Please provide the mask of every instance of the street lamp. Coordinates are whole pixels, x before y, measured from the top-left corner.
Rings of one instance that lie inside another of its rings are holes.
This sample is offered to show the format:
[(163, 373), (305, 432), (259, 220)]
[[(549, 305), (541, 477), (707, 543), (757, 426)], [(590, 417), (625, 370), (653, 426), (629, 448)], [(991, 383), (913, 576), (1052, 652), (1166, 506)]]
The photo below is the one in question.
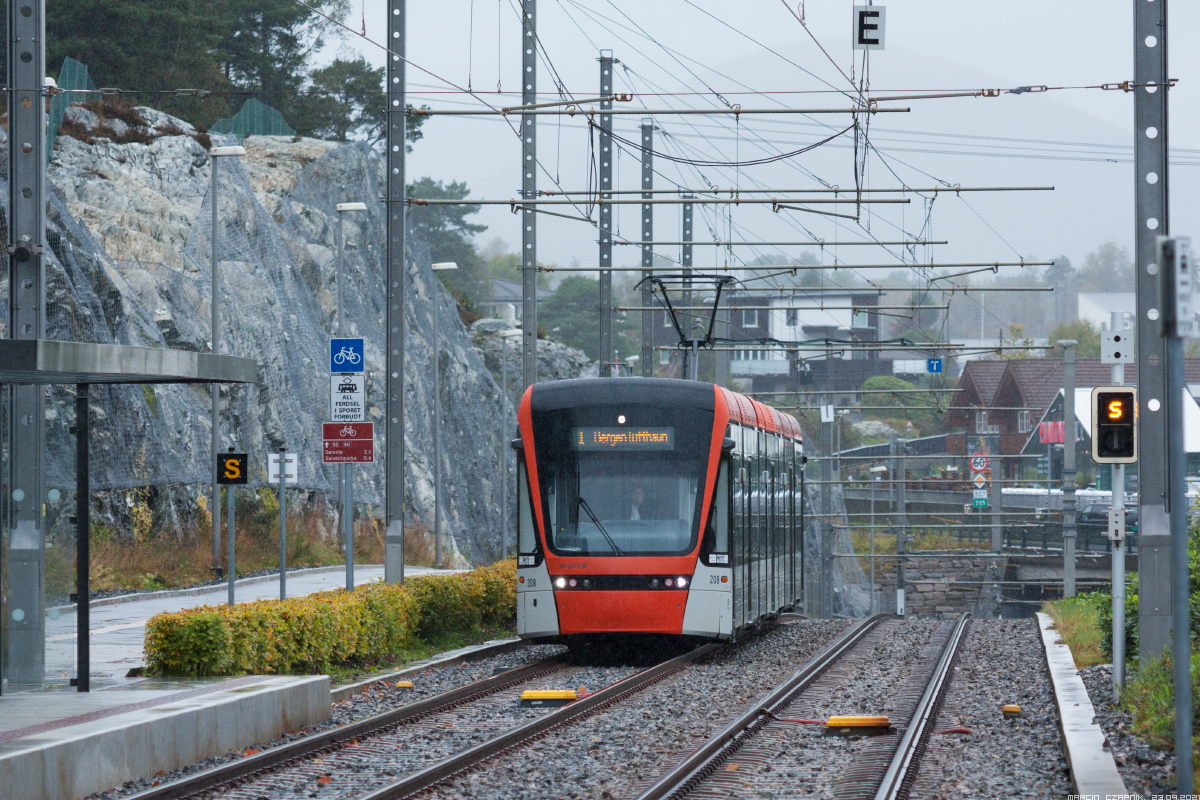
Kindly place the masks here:
[[(219, 337), (219, 306), (217, 246), (218, 236), (217, 159), (221, 157), (241, 157), (247, 155), (244, 146), (216, 146), (209, 151), (212, 161), (210, 197), (212, 202), (211, 217), (211, 257), (212, 261), (211, 278), (211, 352), (218, 355)], [(218, 481), (219, 431), (219, 384), (213, 383), (211, 387), (212, 396), (211, 419), (211, 455), (210, 459), (212, 494), (211, 514), (212, 528), (212, 570), (220, 571), (220, 498)]]
[[(346, 591), (354, 590), (352, 473), (353, 465), (348, 463), (339, 464), (339, 487), (341, 491), (341, 510), (340, 519), (344, 538), (346, 573)], [(344, 251), (343, 212), (368, 210), (366, 204), (361, 202), (337, 203), (337, 213), (337, 334), (340, 339), (345, 336), (344, 309)]]
[(506, 467), (508, 454), (506, 426), (509, 420), (509, 403), (507, 373), (507, 358), (508, 340), (515, 338), (520, 338), (523, 333), (519, 330), (512, 330), (501, 333), (502, 352), (501, 356), (502, 372), (502, 413), (500, 477), (501, 485), (501, 558), (507, 558), (507, 471)]
[[(435, 538), (435, 566), (440, 566), (443, 554), (440, 511), (441, 501), (441, 419), (439, 320), (439, 304), (434, 293), (433, 315), (434, 329), (433, 364), (435, 403), (434, 434), (435, 451), (434, 456), (435, 510), (434, 526)], [(455, 270), (459, 267), (456, 262), (441, 262), (432, 264), (432, 269), (436, 271)]]

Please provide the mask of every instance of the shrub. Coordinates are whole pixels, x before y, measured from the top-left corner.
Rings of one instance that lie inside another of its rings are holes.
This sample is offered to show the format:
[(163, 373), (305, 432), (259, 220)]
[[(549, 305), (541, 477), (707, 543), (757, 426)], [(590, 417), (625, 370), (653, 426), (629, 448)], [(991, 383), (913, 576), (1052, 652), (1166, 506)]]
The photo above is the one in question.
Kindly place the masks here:
[(371, 660), (398, 655), (418, 642), (452, 634), (472, 634), (482, 626), (497, 627), (510, 625), (515, 616), (515, 562), (507, 561), (458, 575), (413, 577), (403, 586), (373, 583), (350, 592), (338, 590), (284, 600), (260, 601), (232, 606), (205, 607), (156, 615), (147, 625), (145, 648), (148, 672), (160, 675), (196, 675), (310, 673), (327, 672), (330, 666), (355, 659)]
[[(1169, 646), (1160, 657), (1153, 659), (1140, 668), (1121, 695), (1121, 703), (1133, 716), (1134, 732), (1145, 739), (1155, 750), (1174, 750), (1174, 731), (1175, 713), (1174, 700), (1173, 655)], [(1193, 655), (1191, 661), (1192, 697), (1200, 696), (1200, 656)], [(1192, 731), (1200, 730), (1200, 704), (1192, 702)], [(1193, 736), (1193, 758), (1200, 757), (1200, 737)]]

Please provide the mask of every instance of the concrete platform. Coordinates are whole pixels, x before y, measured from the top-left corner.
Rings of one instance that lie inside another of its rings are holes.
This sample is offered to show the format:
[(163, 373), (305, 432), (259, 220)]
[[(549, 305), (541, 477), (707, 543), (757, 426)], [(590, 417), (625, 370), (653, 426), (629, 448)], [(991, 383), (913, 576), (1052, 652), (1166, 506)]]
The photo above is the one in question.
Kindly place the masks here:
[(133, 682), (136, 688), (107, 688), (85, 694), (62, 691), (27, 692), (4, 696), (0, 709), (0, 795), (17, 800), (72, 800), (140, 778), (152, 778), (158, 771), (177, 769), (234, 749), (241, 749), (328, 719), (331, 709), (329, 676), (273, 676), (189, 681), (149, 679)]

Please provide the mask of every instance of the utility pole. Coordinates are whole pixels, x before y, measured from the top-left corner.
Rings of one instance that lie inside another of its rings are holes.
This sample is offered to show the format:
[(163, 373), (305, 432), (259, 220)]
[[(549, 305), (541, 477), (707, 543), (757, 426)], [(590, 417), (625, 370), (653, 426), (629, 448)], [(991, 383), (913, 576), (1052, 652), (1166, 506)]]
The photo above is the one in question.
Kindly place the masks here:
[[(530, 386), (537, 381), (537, 282), (536, 215), (533, 206), (526, 206), (520, 216), (522, 220), (522, 367), (524, 387)], [(537, 0), (522, 0), (522, 105), (529, 106), (537, 103), (536, 81), (537, 71), (536, 8)], [(527, 113), (522, 115), (521, 132), (523, 158), (522, 165), (522, 199), (537, 200), (536, 114)]]
[[(692, 274), (693, 256), (692, 234), (693, 204), (685, 202), (682, 206), (683, 218), (682, 216), (683, 242), (681, 256), (682, 273), (684, 277), (681, 305), (686, 308), (693, 305), (692, 299), (690, 274)], [(693, 359), (689, 366), (693, 379), (698, 379), (698, 363), (699, 353), (698, 348), (694, 342), (688, 357)], [(693, 336), (693, 329), (690, 324), (684, 327), (689, 336)], [(692, 194), (682, 196), (685, 200), (692, 199)]]
[[(45, 224), (46, 120), (44, 93), (45, 71), (45, 0), (29, 0), (8, 6), (9, 222), (9, 338), (33, 341), (44, 336), (45, 304), (44, 263)], [(7, 562), (8, 664), (8, 684), (40, 684), (44, 681), (45, 545), (43, 506), (45, 475), (45, 389), (36, 385), (12, 385), (7, 389), (9, 402), (8, 431), (9, 470), (4, 501), (8, 546)]]
[(834, 611), (833, 596), (833, 572), (834, 562), (832, 549), (834, 539), (832, 517), (833, 512), (832, 495), (833, 435), (833, 398), (831, 393), (821, 411), (821, 460), (820, 464), (821, 486), (821, 543), (820, 618), (832, 620)]
[(599, 256), (599, 279), (600, 345), (599, 349), (600, 377), (607, 377), (613, 374), (612, 365), (614, 358), (612, 335), (612, 318), (613, 314), (611, 261), (612, 249), (612, 206), (604, 201), (611, 200), (613, 164), (611, 131), (612, 125), (612, 111), (612, 69), (614, 61), (610, 50), (602, 50), (600, 61), (600, 94), (603, 99), (600, 103), (600, 161)]
[(1002, 519), (1003, 509), (1003, 464), (998, 454), (992, 461), (992, 472), (990, 509), (989, 510), (991, 521), (991, 551), (997, 553), (1002, 552), (1004, 544), (1003, 539), (1003, 523)]
[(1075, 371), (1076, 340), (1060, 340), (1056, 343), (1064, 348), (1064, 400), (1063, 405), (1064, 461), (1062, 482), (1063, 500), (1063, 555), (1064, 597), (1073, 597), (1075, 593), (1076, 568), (1075, 482), (1076, 462)]
[(406, 0), (389, 0), (388, 40), (391, 50), (387, 67), (387, 106), (386, 263), (387, 287), (385, 372), (384, 379), (386, 412), (385, 433), (385, 582), (404, 583), (404, 528), (406, 473), (405, 426), (405, 339), (404, 335), (406, 204), (405, 164), (406, 142), (406, 74), (405, 70), (406, 34)]
[[(1120, 701), (1120, 693), (1125, 685), (1125, 543), (1124, 538), (1114, 536), (1111, 541), (1111, 600), (1114, 702)], [(1124, 509), (1125, 497), (1125, 464), (1116, 463), (1111, 465), (1111, 509)], [(1111, 384), (1124, 386), (1124, 363), (1114, 363), (1111, 367)], [(1114, 333), (1123, 333), (1123, 312), (1111, 312), (1110, 331)]]
[(1185, 390), (1183, 337), (1192, 335), (1194, 313), (1192, 303), (1193, 270), (1189, 239), (1164, 237), (1157, 239), (1158, 263), (1160, 267), (1160, 335), (1165, 345), (1167, 376), (1166, 397), (1171, 398), (1167, 410), (1168, 429), (1171, 433), (1168, 466), (1171, 583), (1170, 587), (1173, 630), (1173, 680), (1177, 791), (1181, 797), (1193, 793), (1190, 615), (1189, 537), (1184, 416), (1181, 399)]
[[(642, 144), (641, 177), (642, 199), (653, 200), (653, 164), (652, 160), (653, 122), (650, 118), (643, 118), (641, 128)], [(653, 355), (654, 337), (653, 310), (643, 310), (642, 315), (641, 373), (643, 377), (653, 377), (654, 372)], [(653, 292), (648, 280), (652, 273), (653, 263), (653, 244), (642, 245), (642, 276), (641, 303), (644, 309), (651, 309), (653, 304)], [(653, 204), (646, 203), (641, 206), (642, 242), (653, 242)]]
[(906, 461), (905, 457), (907, 446), (905, 441), (893, 439), (893, 444), (897, 457), (898, 465), (897, 472), (892, 478), (897, 481), (897, 504), (899, 524), (896, 530), (897, 578), (897, 598), (896, 614), (903, 619), (906, 615), (906, 571), (905, 558), (907, 546), (907, 513), (906, 490)]
[(1168, 182), (1168, 149), (1167, 0), (1152, 2), (1134, 0), (1133, 75), (1135, 170), (1135, 254), (1137, 313), (1136, 351), (1139, 402), (1138, 425), (1138, 451), (1155, 455), (1141, 460), (1138, 466), (1139, 516), (1139, 638), (1142, 663), (1159, 655), (1171, 641), (1170, 550), (1169, 487), (1166, 474), (1171, 444), (1167, 420), (1172, 406), (1181, 400), (1168, 394), (1164, 339), (1159, 335), (1157, 313), (1151, 318), (1151, 309), (1159, 309), (1156, 235), (1169, 235)]

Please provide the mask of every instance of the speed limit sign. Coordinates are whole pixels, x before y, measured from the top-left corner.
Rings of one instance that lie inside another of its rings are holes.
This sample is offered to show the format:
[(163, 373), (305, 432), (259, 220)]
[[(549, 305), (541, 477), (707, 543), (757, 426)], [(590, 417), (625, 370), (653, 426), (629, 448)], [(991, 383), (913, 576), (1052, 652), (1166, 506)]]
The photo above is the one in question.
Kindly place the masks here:
[(976, 455), (971, 457), (970, 464), (971, 470), (975, 472), (982, 472), (988, 468), (988, 459), (982, 455)]

